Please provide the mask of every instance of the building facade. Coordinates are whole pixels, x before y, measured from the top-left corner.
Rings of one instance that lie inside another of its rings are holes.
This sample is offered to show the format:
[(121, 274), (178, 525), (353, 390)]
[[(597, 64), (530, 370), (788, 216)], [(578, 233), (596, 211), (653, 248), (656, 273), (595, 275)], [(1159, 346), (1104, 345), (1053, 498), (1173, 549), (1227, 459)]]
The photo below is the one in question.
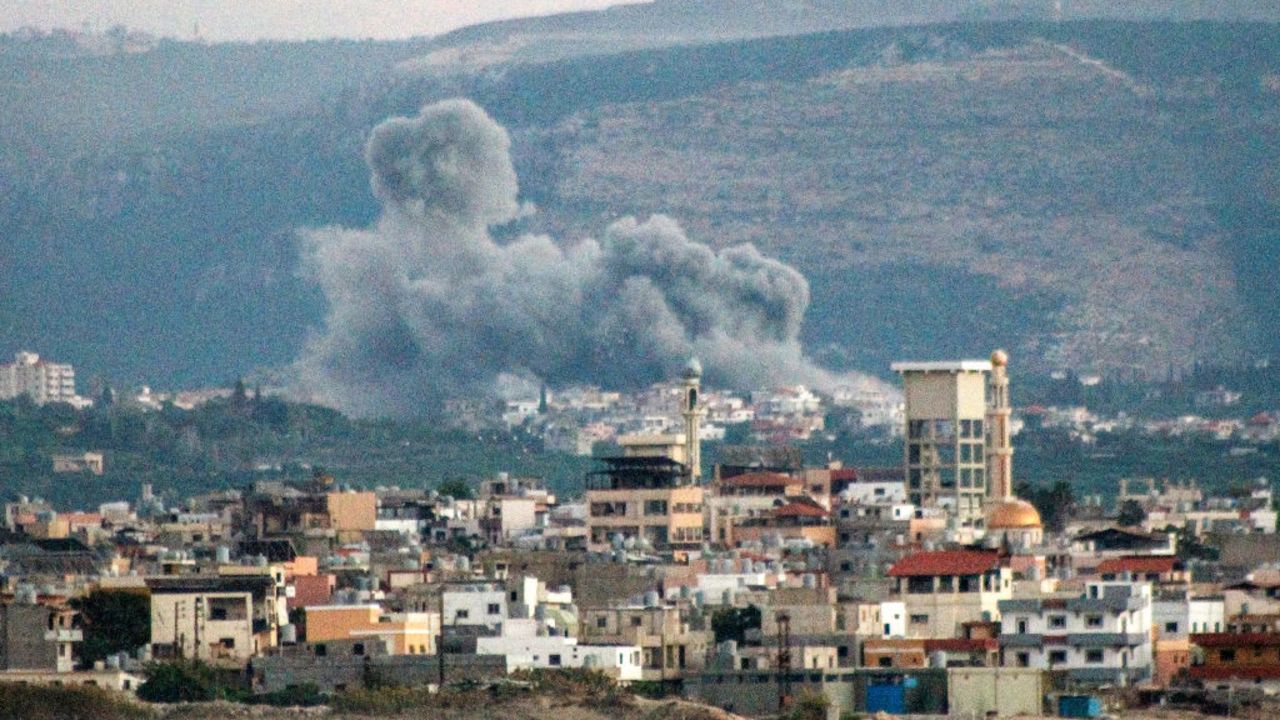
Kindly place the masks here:
[(985, 502), (988, 496), (986, 423), (988, 418), (987, 379), (993, 367), (989, 361), (959, 361), (955, 362), (898, 362), (891, 367), (903, 377), (905, 408), (904, 470), (908, 500), (917, 506), (944, 507), (964, 525), (978, 527), (983, 524)]

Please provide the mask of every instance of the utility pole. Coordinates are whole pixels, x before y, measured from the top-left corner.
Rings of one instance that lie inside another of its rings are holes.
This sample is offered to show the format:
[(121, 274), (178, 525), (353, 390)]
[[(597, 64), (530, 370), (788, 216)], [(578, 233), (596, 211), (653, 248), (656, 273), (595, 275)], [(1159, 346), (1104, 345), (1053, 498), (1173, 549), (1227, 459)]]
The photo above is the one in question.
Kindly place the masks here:
[(776, 657), (776, 664), (778, 672), (778, 711), (783, 712), (789, 707), (791, 699), (791, 676), (790, 629), (790, 618), (788, 613), (777, 613), (776, 618), (778, 629), (778, 649)]

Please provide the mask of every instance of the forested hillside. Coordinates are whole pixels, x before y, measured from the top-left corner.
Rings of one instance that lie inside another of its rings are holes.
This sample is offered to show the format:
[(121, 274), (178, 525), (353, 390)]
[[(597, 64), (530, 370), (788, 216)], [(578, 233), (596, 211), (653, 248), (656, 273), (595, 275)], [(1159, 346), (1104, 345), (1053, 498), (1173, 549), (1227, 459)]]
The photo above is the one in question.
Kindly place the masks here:
[(471, 96), (511, 130), (523, 196), (539, 209), (502, 232), (546, 231), (565, 241), (595, 234), (618, 215), (668, 212), (695, 237), (718, 248), (748, 240), (794, 264), (809, 278), (813, 296), (803, 340), (826, 363), (883, 373), (891, 357), (972, 354), (1006, 344), (1032, 367), (1155, 372), (1201, 360), (1244, 360), (1278, 351), (1280, 293), (1272, 279), (1280, 272), (1280, 34), (1274, 24), (1080, 21), (1056, 23), (1026, 21), (864, 29), (661, 48), (532, 62), (502, 56), (471, 65), (440, 60), (466, 33), (419, 44), (351, 43), (207, 47), (173, 44), (137, 56), (66, 58), (0, 54), (7, 78), (0, 202), (2, 351), (28, 348), (78, 364), (84, 375), (169, 386), (222, 382), (255, 369), (287, 367), (324, 311), (316, 288), (298, 272), (296, 228), (334, 224), (365, 226), (376, 212), (361, 154), (368, 128), (389, 115), (410, 113), (431, 99)]

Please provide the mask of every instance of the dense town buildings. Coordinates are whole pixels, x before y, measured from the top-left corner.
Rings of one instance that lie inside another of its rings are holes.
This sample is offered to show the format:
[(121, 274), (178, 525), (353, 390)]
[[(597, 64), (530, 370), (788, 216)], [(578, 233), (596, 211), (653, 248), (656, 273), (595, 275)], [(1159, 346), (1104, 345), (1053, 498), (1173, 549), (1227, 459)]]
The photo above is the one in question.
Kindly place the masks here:
[[(804, 462), (798, 453), (765, 449), (728, 453), (704, 474), (700, 455), (707, 428), (730, 417), (764, 433), (789, 435), (820, 407), (808, 391), (793, 389), (750, 402), (703, 390), (700, 366), (691, 362), (676, 384), (654, 387), (634, 422), (613, 423), (624, 395), (580, 390), (542, 397), (533, 407), (508, 407), (509, 420), (533, 427), (573, 404), (595, 423), (610, 425), (613, 451), (600, 457), (578, 492), (552, 492), (538, 479), (498, 474), (471, 484), (471, 498), (401, 487), (351, 488), (320, 472), (306, 482), (266, 480), (165, 505), (147, 486), (138, 500), (67, 511), (27, 497), (4, 503), (0, 539), (0, 681), (87, 683), (133, 692), (150, 662), (195, 660), (238, 672), (256, 693), (309, 685), (332, 694), (368, 685), (484, 682), (522, 670), (586, 669), (753, 715), (773, 713), (808, 693), (822, 694), (837, 712), (1041, 714), (1064, 698), (1129, 690), (1218, 692), (1277, 685), (1272, 652), (1280, 645), (1280, 574), (1269, 483), (1253, 482), (1246, 497), (1217, 498), (1195, 486), (1125, 482), (1112, 508), (1049, 526), (1035, 505), (1013, 495), (1013, 415), (1008, 356), (997, 351), (989, 360), (895, 365), (904, 377), (905, 409), (896, 419), (905, 446), (901, 463), (888, 468)], [(81, 600), (98, 592), (135, 598), (146, 640), (89, 661)], [(1123, 500), (1140, 506), (1146, 519), (1126, 525), (1117, 514)], [(1216, 563), (1185, 551), (1190, 541), (1220, 553)]]

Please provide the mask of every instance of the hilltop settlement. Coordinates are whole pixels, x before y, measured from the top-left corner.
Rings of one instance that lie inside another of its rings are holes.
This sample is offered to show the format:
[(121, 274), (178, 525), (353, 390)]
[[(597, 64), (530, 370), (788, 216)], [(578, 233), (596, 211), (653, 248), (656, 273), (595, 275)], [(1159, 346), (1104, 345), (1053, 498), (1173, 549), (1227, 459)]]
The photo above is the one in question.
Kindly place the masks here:
[[(777, 715), (815, 697), (831, 718), (861, 713), (1097, 716), (1103, 709), (1174, 703), (1230, 710), (1280, 692), (1280, 552), (1271, 484), (1247, 477), (1244, 491), (1218, 497), (1195, 484), (1136, 480), (1121, 483), (1110, 495), (1054, 513), (1054, 499), (1017, 497), (1014, 433), (1008, 354), (997, 350), (986, 360), (895, 362), (902, 395), (848, 394), (864, 422), (902, 439), (901, 463), (889, 467), (805, 462), (784, 443), (823, 430), (813, 394), (795, 388), (750, 404), (702, 388), (702, 366), (692, 359), (677, 379), (627, 406), (620, 395), (594, 391), (508, 404), (502, 422), (514, 426), (538, 418), (540, 435), (566, 453), (587, 455), (606, 438), (618, 452), (598, 457), (574, 493), (556, 492), (540, 479), (503, 473), (446, 491), (394, 487), (356, 488), (319, 469), (306, 479), (270, 479), (166, 502), (146, 484), (136, 499), (71, 510), (28, 496), (4, 504), (0, 522), (0, 683), (87, 685), (150, 698), (165, 668), (202, 668), (239, 686), (249, 696), (290, 692), (326, 700), (371, 688), (499, 683), (525, 672), (586, 671), (648, 695), (678, 696), (748, 716)], [(42, 401), (93, 402), (75, 395), (72, 370), (24, 354), (0, 376), (0, 390)], [(724, 438), (724, 425), (746, 423), (758, 445), (704, 464), (702, 443)], [(73, 483), (103, 473), (100, 453), (54, 458), (56, 470)], [(473, 409), (460, 402), (448, 411), (464, 425)], [(1035, 422), (1058, 422), (1042, 407)]]

